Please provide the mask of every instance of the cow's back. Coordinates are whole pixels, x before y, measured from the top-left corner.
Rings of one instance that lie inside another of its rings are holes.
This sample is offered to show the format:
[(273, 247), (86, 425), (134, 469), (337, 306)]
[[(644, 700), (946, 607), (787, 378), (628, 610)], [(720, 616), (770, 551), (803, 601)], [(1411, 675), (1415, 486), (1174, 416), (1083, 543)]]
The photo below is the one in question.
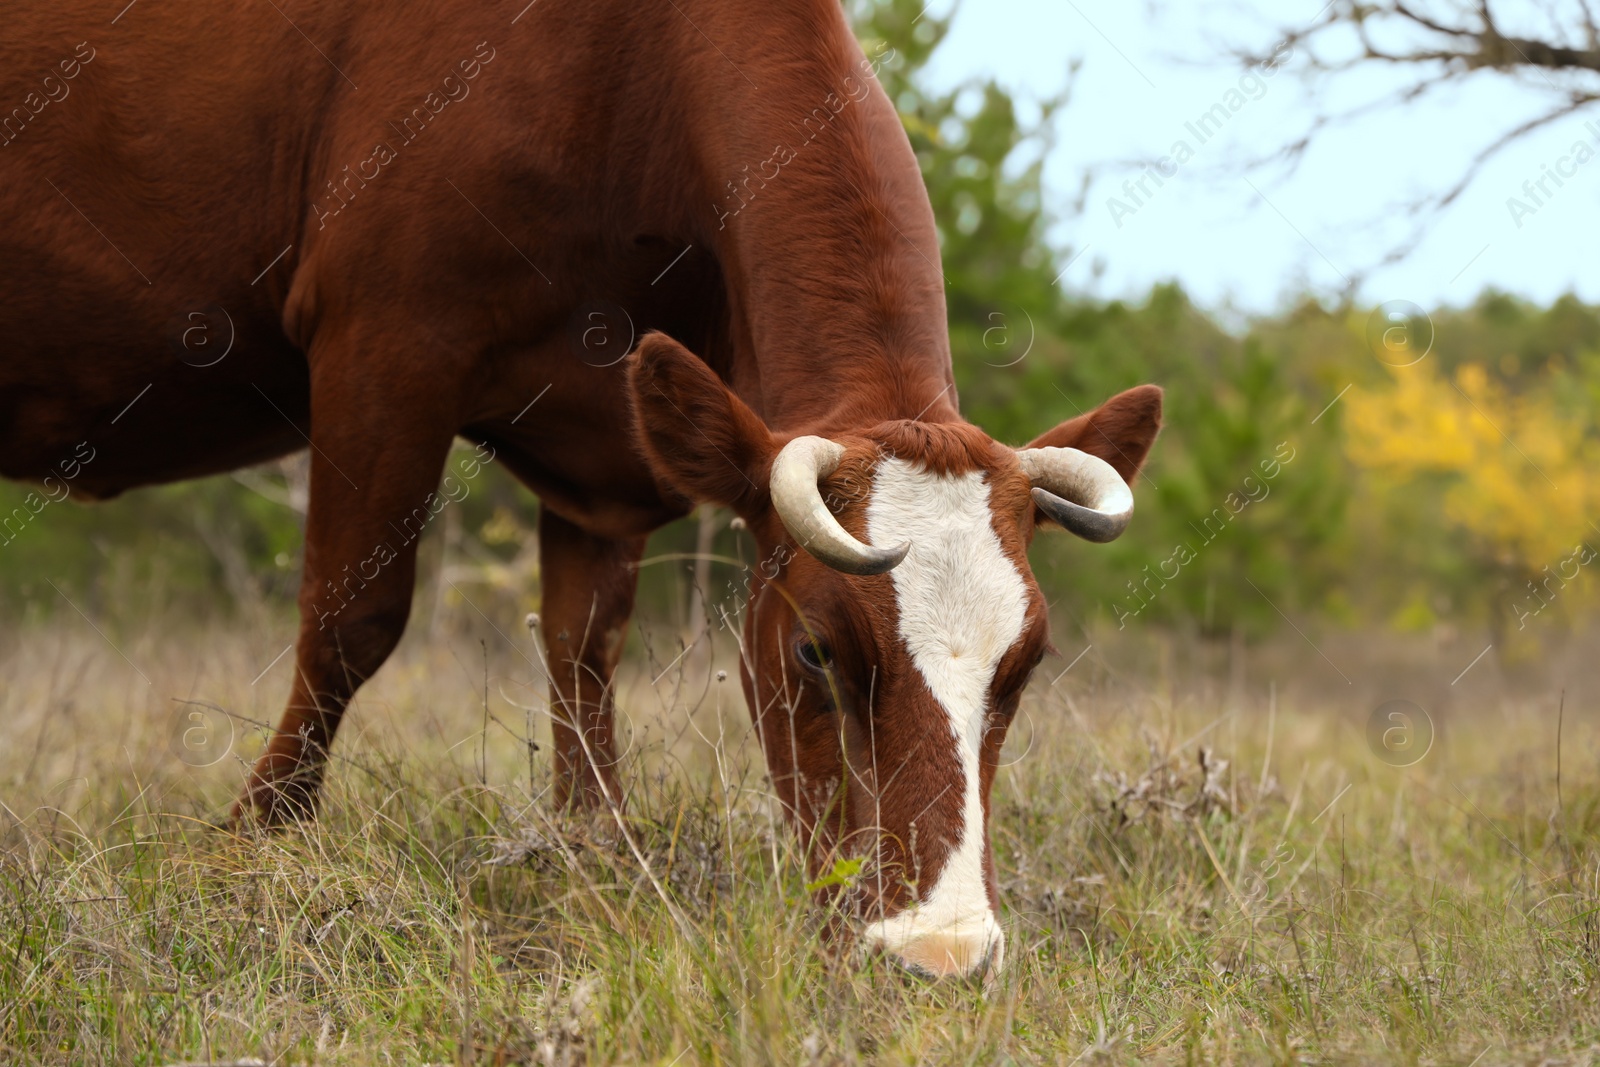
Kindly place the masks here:
[[(451, 195), (443, 160), (469, 176), (480, 172), (464, 146), (496, 144), (486, 107), (467, 120), (496, 51), (481, 31), (510, 21), (477, 5), (411, 0), (376, 11), (324, 1), (289, 4), (136, 0), (128, 7), (66, 0), (13, 18), (0, 49), (0, 329), (7, 355), (0, 363), (0, 475), (33, 479), (47, 475), (85, 439), (99, 451), (76, 488), (91, 495), (235, 467), (303, 446), (309, 394), (308, 340), (333, 303), (369, 302), (373, 316), (426, 297), (427, 277), (397, 263), (429, 255), (417, 228), (440, 194)], [(501, 240), (489, 229), (475, 239)]]
[(127, 485), (224, 467), (285, 448), (294, 428), (279, 417), (276, 425), (238, 402), (249, 385), (287, 397), (306, 370), (283, 336), (276, 307), (279, 279), (258, 276), (295, 231), (303, 180), (337, 76), (313, 51), (309, 60), (283, 47), (283, 34), (299, 35), (270, 4), (137, 3), (120, 13), (103, 5), (68, 0), (14, 16), (0, 49), (0, 218), (0, 329), (9, 350), (0, 368), (0, 474), (37, 478), (45, 474), (82, 439), (96, 442), (97, 462), (85, 469), (79, 489), (113, 491)]

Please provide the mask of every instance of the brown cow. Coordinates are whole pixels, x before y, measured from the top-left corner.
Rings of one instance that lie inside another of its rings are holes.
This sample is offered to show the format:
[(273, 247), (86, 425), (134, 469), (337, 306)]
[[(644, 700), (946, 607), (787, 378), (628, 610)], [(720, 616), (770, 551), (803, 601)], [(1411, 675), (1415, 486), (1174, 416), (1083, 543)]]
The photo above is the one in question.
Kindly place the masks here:
[(295, 680), (281, 727), (255, 768), (240, 807), (272, 822), (312, 811), (328, 746), (351, 693), (395, 647), (411, 606), (416, 534), (438, 508), (441, 467), (457, 434), (479, 443), (540, 496), (544, 623), (554, 678), (555, 760), (562, 801), (614, 799), (611, 681), (633, 601), (636, 565), (647, 533), (706, 500), (743, 515), (761, 551), (744, 625), (744, 686), (777, 788), (819, 869), (839, 847), (875, 861), (860, 893), (866, 940), (935, 975), (998, 968), (1002, 942), (986, 808), (998, 750), (1024, 682), (1047, 644), (1046, 610), (1024, 552), (1042, 518), (1099, 541), (1118, 534), (1133, 505), (1128, 488), (1159, 427), (1159, 390), (1135, 388), (1014, 452), (960, 419), (954, 393), (936, 229), (915, 159), (893, 108), (833, 0), (672, 0), (664, 4), (401, 0), (372, 9), (325, 0), (60, 1), (11, 14), (0, 50), (0, 337), (0, 475), (38, 481), (92, 449), (73, 486), (93, 496), (236, 468), (310, 446), (311, 486)]

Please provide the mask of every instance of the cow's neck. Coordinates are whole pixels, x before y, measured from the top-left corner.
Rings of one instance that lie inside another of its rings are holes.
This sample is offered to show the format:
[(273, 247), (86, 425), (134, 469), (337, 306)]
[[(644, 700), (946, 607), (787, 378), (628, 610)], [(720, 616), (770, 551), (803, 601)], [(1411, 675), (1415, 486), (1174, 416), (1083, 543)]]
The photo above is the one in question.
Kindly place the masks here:
[(890, 418), (957, 419), (938, 246), (932, 213), (915, 158), (893, 107), (876, 80), (862, 70), (863, 58), (832, 0), (833, 40), (818, 40), (812, 25), (805, 60), (797, 64), (793, 52), (757, 73), (758, 91), (735, 76), (715, 78), (716, 91), (729, 94), (698, 151), (709, 194), (699, 210), (709, 214), (705, 232), (716, 251), (728, 291), (734, 356), (732, 384), (776, 431), (828, 432), (868, 426)]

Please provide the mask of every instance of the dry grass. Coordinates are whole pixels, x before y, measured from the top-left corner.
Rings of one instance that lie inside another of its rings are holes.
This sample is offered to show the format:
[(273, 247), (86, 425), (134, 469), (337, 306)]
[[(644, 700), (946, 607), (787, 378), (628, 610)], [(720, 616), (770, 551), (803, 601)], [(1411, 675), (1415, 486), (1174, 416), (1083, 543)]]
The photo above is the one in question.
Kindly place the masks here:
[[(343, 734), (323, 821), (301, 832), (245, 837), (214, 829), (261, 738), (243, 719), (273, 720), (286, 685), (287, 658), (251, 684), (292, 632), (282, 619), (261, 633), (151, 625), (117, 647), (71, 617), (9, 642), (0, 657), (0, 1063), (162, 1064), (253, 1057), (279, 1064), (839, 1062), (1590, 1062), (1599, 1021), (1596, 724), (1574, 682), (1566, 697), (1560, 805), (1556, 791), (1557, 667), (1493, 687), (1493, 658), (1475, 667), (1477, 688), (1444, 684), (1471, 652), (1412, 657), (1441, 733), (1427, 759), (1402, 771), (1377, 761), (1365, 741), (1366, 718), (1404, 655), (1323, 644), (1334, 660), (1367, 665), (1346, 687), (1301, 643), (1229, 673), (1154, 635), (1095, 651), (1052, 687), (1048, 666), (1025, 704), (995, 794), (993, 827), (1006, 906), (1009, 968), (994, 987), (934, 986), (830, 958), (789, 837), (771, 805), (737, 688), (706, 679), (732, 660), (700, 664), (660, 637), (627, 664), (621, 699), (631, 711), (627, 835), (612, 820), (561, 821), (543, 805), (547, 763), (521, 740), (544, 715), (521, 633), (409, 644), (364, 692)], [(173, 697), (215, 704), (242, 718), (231, 756), (207, 768), (186, 767), (169, 745), (197, 708)]]

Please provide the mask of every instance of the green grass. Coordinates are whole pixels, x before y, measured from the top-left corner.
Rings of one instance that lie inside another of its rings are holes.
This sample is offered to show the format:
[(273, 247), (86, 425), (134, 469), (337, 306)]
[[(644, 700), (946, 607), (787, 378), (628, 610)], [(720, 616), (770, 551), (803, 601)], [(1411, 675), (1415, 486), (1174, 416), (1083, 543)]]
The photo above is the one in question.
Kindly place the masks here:
[(1600, 1034), (1600, 881), (1594, 723), (1568, 695), (1559, 810), (1555, 782), (1556, 694), (1536, 685), (1456, 699), (1426, 760), (1406, 770), (1381, 764), (1366, 747), (1366, 714), (1377, 701), (1314, 685), (1222, 684), (1197, 666), (1132, 668), (1135, 645), (1088, 658), (1055, 686), (1036, 680), (995, 790), (993, 824), (1008, 934), (1007, 969), (990, 987), (927, 984), (835, 948), (806, 892), (794, 841), (775, 811), (735, 684), (705, 682), (704, 664), (656, 677), (672, 654), (630, 660), (620, 694), (631, 715), (626, 836), (609, 816), (564, 820), (546, 806), (547, 762), (520, 740), (544, 715), (527, 662), (509, 645), (411, 641), (360, 698), (345, 731), (321, 822), (279, 835), (214, 829), (261, 737), (244, 728), (229, 759), (199, 770), (173, 758), (168, 738), (194, 698), (255, 720), (275, 718), (287, 662), (251, 683), (286, 638), (156, 626), (118, 648), (68, 622), (22, 635), (0, 667), (0, 1063), (162, 1064), (253, 1057), (280, 1064), (875, 1063), (1589, 1063)]

